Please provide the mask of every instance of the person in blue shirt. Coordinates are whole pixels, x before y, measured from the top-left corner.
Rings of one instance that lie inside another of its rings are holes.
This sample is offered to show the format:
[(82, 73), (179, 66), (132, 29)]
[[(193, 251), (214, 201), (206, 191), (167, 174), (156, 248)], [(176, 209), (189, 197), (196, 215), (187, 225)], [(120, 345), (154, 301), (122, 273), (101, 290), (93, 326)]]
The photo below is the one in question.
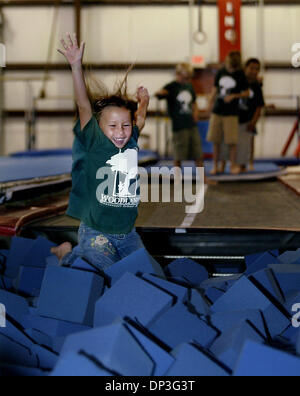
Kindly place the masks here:
[(145, 124), (146, 116), (150, 98), (147, 88), (139, 87), (136, 95), (137, 101), (130, 99), (127, 93), (127, 76), (114, 95), (104, 91), (92, 93), (87, 87), (84, 76), (82, 64), (85, 46), (82, 42), (79, 48), (76, 36), (68, 34), (68, 40), (61, 39), (63, 50), (59, 49), (60, 53), (64, 55), (71, 67), (76, 100), (79, 118), (74, 128), (75, 137), (73, 147), (72, 187), (67, 215), (81, 220), (78, 236), (78, 244), (73, 250), (71, 244), (66, 242), (51, 250), (61, 261), (61, 265), (70, 266), (79, 257), (84, 259), (101, 270), (104, 270), (143, 246), (142, 240), (136, 232), (134, 226), (137, 217), (140, 198), (140, 191), (138, 181), (138, 138)]

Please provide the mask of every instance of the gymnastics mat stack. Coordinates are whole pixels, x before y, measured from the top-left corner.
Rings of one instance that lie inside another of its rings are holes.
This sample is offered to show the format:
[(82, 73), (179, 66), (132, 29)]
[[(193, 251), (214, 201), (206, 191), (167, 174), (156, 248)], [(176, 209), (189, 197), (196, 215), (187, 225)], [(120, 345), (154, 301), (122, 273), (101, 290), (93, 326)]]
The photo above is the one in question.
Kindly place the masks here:
[(187, 259), (175, 260), (163, 269), (143, 248), (103, 272), (80, 257), (69, 267), (62, 267), (49, 250), (55, 245), (41, 236), (35, 240), (13, 237), (9, 250), (1, 250), (0, 255), (0, 370), (1, 376), (266, 376), (298, 376), (300, 372), (300, 305), (300, 250), (281, 254), (277, 251), (264, 252), (246, 257), (247, 269), (245, 273), (232, 276), (210, 277), (206, 269), (194, 261)]

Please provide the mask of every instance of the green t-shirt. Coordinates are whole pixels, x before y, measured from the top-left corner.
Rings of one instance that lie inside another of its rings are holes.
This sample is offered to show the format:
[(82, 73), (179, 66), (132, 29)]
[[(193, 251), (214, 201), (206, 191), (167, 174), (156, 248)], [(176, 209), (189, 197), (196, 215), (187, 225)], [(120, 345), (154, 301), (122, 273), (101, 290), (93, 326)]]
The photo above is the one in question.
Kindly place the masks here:
[(196, 126), (193, 116), (193, 105), (196, 100), (196, 95), (194, 90), (192, 84), (182, 84), (176, 81), (174, 81), (164, 87), (164, 89), (168, 91), (167, 104), (168, 102), (168, 111), (169, 115), (172, 120), (173, 130), (175, 132), (183, 129), (187, 129), (192, 128)]
[(82, 131), (79, 119), (74, 128), (75, 137), (73, 147), (72, 187), (67, 215), (82, 220), (88, 226), (103, 233), (112, 234), (127, 234), (131, 232), (136, 221), (140, 199), (140, 190), (138, 182), (138, 147), (137, 142), (139, 134), (138, 127), (134, 126), (131, 138), (124, 148), (119, 149), (105, 136), (94, 115)]

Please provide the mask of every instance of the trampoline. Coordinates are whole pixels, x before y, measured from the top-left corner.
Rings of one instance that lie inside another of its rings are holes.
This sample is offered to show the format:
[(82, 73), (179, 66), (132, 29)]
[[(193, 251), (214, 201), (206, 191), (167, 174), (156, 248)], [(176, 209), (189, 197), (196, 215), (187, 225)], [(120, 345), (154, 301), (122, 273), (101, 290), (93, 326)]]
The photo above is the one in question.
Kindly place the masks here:
[[(254, 164), (254, 171), (244, 173), (237, 175), (230, 175), (228, 166), (224, 174), (219, 174), (215, 176), (210, 175), (213, 165), (212, 161), (205, 161), (205, 172), (207, 177), (212, 180), (219, 182), (232, 182), (251, 181), (255, 181), (266, 180), (276, 178), (281, 175), (285, 174), (284, 169), (273, 163), (269, 162), (264, 162), (256, 161)], [(168, 175), (173, 167), (174, 165), (172, 160), (160, 160), (154, 166), (150, 166), (146, 167), (147, 171), (155, 174)], [(194, 180), (196, 176), (196, 172), (195, 165), (193, 161), (183, 161), (182, 168), (193, 168), (192, 176)]]

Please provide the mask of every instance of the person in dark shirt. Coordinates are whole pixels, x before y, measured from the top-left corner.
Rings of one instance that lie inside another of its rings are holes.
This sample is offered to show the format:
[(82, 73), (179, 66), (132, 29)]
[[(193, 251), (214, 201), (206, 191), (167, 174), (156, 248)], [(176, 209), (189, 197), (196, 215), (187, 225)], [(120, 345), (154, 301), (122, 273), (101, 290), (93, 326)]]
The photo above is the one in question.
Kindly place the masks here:
[[(262, 88), (262, 83), (258, 79), (261, 66), (260, 61), (255, 58), (250, 58), (246, 63), (244, 68), (246, 77), (249, 85), (250, 94), (249, 98), (241, 99), (239, 103), (239, 136), (237, 148), (237, 163), (240, 167), (240, 172), (245, 172), (249, 166), (249, 170), (253, 170), (254, 139), (257, 133), (256, 128), (257, 123), (261, 115), (262, 108), (265, 106), (264, 98)], [(222, 152), (223, 162), (220, 171), (224, 173), (226, 162), (224, 161), (228, 160), (228, 151), (224, 145), (222, 148)]]
[(234, 51), (227, 56), (224, 67), (216, 74), (215, 85), (209, 100), (208, 111), (212, 113), (210, 120), (210, 125), (207, 140), (213, 143), (214, 147), (214, 166), (211, 173), (214, 175), (218, 173), (221, 145), (224, 139), (226, 145), (229, 146), (229, 152), (231, 164), (231, 174), (238, 174), (240, 171), (236, 163), (236, 152), (238, 140), (238, 128), (239, 100), (249, 97), (248, 83), (241, 65), (241, 53)]
[(157, 99), (166, 99), (168, 106), (168, 113), (172, 121), (174, 156), (174, 163), (175, 167), (181, 167), (182, 161), (187, 160), (194, 160), (197, 167), (203, 167), (203, 155), (201, 138), (197, 126), (197, 122), (199, 118), (195, 91), (190, 81), (193, 73), (191, 66), (186, 63), (177, 64), (176, 71), (176, 80), (166, 85), (163, 89), (156, 93)]

